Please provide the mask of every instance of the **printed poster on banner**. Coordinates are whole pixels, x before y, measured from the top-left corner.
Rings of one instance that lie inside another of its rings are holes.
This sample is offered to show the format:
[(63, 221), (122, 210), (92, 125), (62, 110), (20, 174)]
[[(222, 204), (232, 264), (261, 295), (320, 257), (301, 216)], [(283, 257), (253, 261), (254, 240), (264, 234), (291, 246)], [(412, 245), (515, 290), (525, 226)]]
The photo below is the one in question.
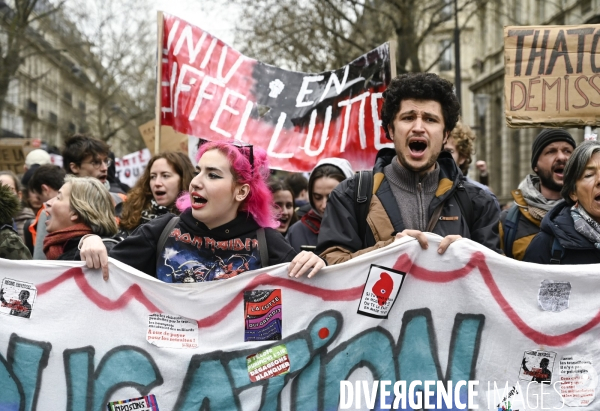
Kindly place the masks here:
[[(159, 43), (157, 49), (162, 55), (162, 63), (159, 67), (157, 102), (158, 126), (170, 126), (178, 132), (208, 140), (240, 140), (267, 150), (270, 167), (290, 171), (311, 171), (322, 158), (339, 157), (348, 159), (356, 170), (372, 168), (372, 160), (382, 147), (393, 147), (381, 125), (380, 112), (383, 103), (382, 94), (395, 74), (395, 48), (387, 43), (367, 52), (339, 69), (317, 73), (294, 72), (275, 67), (247, 57), (204, 30), (172, 15), (159, 12)], [(155, 138), (163, 137), (157, 133)]]
[(286, 346), (282, 344), (249, 356), (247, 358), (248, 373), (251, 381), (254, 382), (281, 375), (288, 373), (290, 369), (290, 362)]
[(526, 351), (523, 356), (519, 373), (519, 379), (526, 381), (534, 381), (538, 383), (551, 384), (552, 378), (552, 372), (556, 356), (555, 352), (538, 351), (534, 350), (530, 351)]
[(377, 318), (387, 318), (402, 286), (406, 273), (399, 271), (390, 268), (372, 264), (369, 271), (366, 284), (364, 288), (357, 313)]
[(148, 316), (148, 327), (146, 339), (149, 343), (159, 347), (170, 348), (198, 348), (198, 327), (197, 322), (180, 316), (169, 315), (162, 313), (153, 313)]
[(245, 341), (257, 341), (282, 340), (282, 302), (280, 289), (272, 290), (257, 290), (244, 292), (245, 320)]
[(8, 278), (3, 278), (0, 290), (0, 313), (25, 318), (30, 318), (32, 313), (33, 307), (37, 292), (36, 288), (34, 284)]
[(111, 402), (107, 404), (108, 411), (159, 411), (158, 405), (156, 399), (154, 395), (151, 394), (146, 396), (142, 397), (125, 400)]
[(559, 362), (560, 376), (560, 392), (563, 399), (564, 403), (571, 407), (584, 407), (589, 405), (595, 398), (595, 391), (598, 385), (598, 375), (592, 363), (591, 357), (587, 358), (582, 356), (563, 356)]

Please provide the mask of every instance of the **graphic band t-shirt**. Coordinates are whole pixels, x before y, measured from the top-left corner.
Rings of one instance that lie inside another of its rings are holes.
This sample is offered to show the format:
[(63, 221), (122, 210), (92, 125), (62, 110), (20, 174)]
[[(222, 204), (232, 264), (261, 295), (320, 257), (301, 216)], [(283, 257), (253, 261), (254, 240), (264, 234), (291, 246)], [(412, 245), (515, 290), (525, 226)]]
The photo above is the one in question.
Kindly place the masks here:
[(179, 225), (171, 231), (160, 256), (157, 271), (157, 279), (166, 282), (201, 282), (232, 278), (244, 272), (261, 268), (259, 249), (255, 231), (251, 231), (252, 236), (241, 236), (226, 240), (220, 240), (211, 236), (196, 232), (189, 232), (183, 225)]

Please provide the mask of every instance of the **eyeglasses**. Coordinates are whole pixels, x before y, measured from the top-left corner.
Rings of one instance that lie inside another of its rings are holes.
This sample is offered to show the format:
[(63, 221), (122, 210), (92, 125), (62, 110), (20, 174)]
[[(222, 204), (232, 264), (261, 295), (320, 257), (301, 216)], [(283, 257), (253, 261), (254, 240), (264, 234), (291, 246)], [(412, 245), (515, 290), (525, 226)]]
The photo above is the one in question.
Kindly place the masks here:
[[(253, 145), (251, 144), (250, 144), (237, 141), (230, 143), (233, 145), (238, 148), (241, 154), (247, 156), (250, 163), (252, 169), (254, 169)], [(246, 151), (243, 149), (248, 149), (248, 152), (244, 152)]]
[(83, 162), (80, 164), (90, 164), (95, 168), (97, 169), (101, 167), (102, 163), (106, 165), (106, 167), (110, 167), (112, 164), (112, 159), (110, 158), (108, 158), (104, 160), (96, 160), (89, 162)]

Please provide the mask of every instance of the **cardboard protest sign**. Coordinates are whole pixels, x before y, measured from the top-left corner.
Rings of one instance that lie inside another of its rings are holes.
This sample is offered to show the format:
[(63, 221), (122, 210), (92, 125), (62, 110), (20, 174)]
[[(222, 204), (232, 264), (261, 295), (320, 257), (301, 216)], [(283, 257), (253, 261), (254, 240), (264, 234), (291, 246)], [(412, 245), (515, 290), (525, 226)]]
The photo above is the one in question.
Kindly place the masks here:
[(175, 16), (159, 13), (159, 52), (162, 57), (157, 88), (157, 116), (161, 125), (172, 126), (174, 130), (192, 136), (209, 140), (228, 140), (237, 139), (266, 149), (271, 167), (294, 171), (310, 171), (320, 159), (328, 157), (342, 157), (348, 159), (355, 169), (371, 169), (377, 151), (383, 147), (392, 147), (381, 126), (380, 113), (383, 92), (394, 74), (392, 47), (387, 43), (367, 53), (339, 69), (320, 73), (304, 73), (285, 70), (259, 62), (243, 55), (207, 32)]
[[(188, 140), (188, 135), (176, 132), (172, 127), (162, 125), (160, 133), (161, 137), (159, 143), (158, 152), (161, 153), (165, 151), (174, 151), (187, 152)], [(155, 155), (156, 151), (155, 130), (156, 124), (156, 120), (151, 120), (138, 128), (147, 148), (149, 149), (151, 155)]]
[(600, 105), (600, 25), (580, 25), (578, 26), (509, 26), (504, 28), (505, 78), (505, 109), (506, 121), (509, 126), (530, 127), (569, 127), (596, 126), (600, 125), (600, 117), (598, 109)]
[[(164, 410), (299, 410), (386, 409), (379, 400), (389, 403), (396, 397), (389, 384), (414, 388), (427, 393), (429, 383), (455, 384), (450, 407), (399, 406), (392, 409), (474, 409), (462, 395), (466, 383), (474, 388), (473, 402), (480, 409), (543, 409), (596, 410), (600, 356), (600, 287), (596, 265), (563, 266), (530, 264), (509, 259), (465, 238), (452, 244), (442, 256), (436, 252), (442, 237), (426, 234), (430, 247), (424, 251), (415, 239), (408, 237), (343, 264), (329, 266), (312, 278), (289, 278), (286, 264), (245, 273), (231, 279), (199, 283), (167, 284), (111, 259), (109, 281), (104, 281), (99, 271), (83, 268), (82, 262), (27, 261), (0, 260), (4, 301), (0, 305), (0, 410), (106, 410), (108, 404), (121, 411), (131, 402)], [(282, 309), (281, 340), (247, 341), (247, 313), (270, 313), (280, 303)], [(537, 300), (541, 282), (547, 280), (557, 284), (567, 281), (572, 285), (569, 307), (559, 312), (542, 310)], [(365, 289), (373, 293), (371, 303), (390, 314), (365, 315)], [(25, 299), (32, 308), (28, 317), (13, 314), (24, 312)], [(434, 389), (433, 404), (444, 395)], [(372, 395), (363, 387), (376, 384)], [(200, 262), (189, 260), (191, 270)], [(377, 406), (364, 406), (376, 399)]]
[(25, 155), (22, 148), (22, 145), (8, 145), (0, 144), (0, 170), (8, 170), (12, 171), (17, 174), (22, 173), (25, 162)]

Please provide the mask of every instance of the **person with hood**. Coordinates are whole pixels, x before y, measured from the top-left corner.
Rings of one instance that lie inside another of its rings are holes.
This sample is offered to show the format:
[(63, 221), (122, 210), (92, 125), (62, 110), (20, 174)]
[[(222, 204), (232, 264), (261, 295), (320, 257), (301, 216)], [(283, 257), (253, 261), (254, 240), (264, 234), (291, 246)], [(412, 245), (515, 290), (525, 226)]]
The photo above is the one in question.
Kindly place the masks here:
[(32, 258), (30, 252), (21, 238), (13, 226), (13, 216), (17, 214), (19, 210), (19, 199), (8, 186), (0, 183), (0, 258), (15, 260), (29, 260)]
[(506, 256), (522, 261), (526, 250), (532, 240), (539, 232), (542, 219), (557, 203), (562, 202), (561, 193), (563, 182), (564, 168), (576, 145), (575, 140), (565, 129), (545, 129), (535, 138), (532, 147), (531, 167), (535, 174), (530, 174), (519, 184), (518, 189), (511, 192), (515, 202), (508, 210), (504, 210), (500, 216), (499, 230), (501, 241), (501, 246)]
[(348, 160), (337, 158), (327, 158), (318, 162), (316, 166), (311, 173), (308, 183), (308, 196), (311, 208), (300, 220), (289, 228), (286, 239), (298, 253), (304, 248), (308, 250), (316, 248), (317, 242), (322, 220), (330, 194), (340, 182), (352, 177), (354, 173)]
[(384, 101), (381, 111), (382, 124), (388, 139), (393, 142), (394, 148), (384, 147), (378, 152), (373, 172), (360, 173), (354, 178), (345, 180), (332, 191), (319, 233), (317, 251), (330, 264), (336, 264), (385, 246), (404, 236), (414, 237), (425, 250), (429, 245), (424, 232), (432, 232), (444, 237), (437, 250), (442, 255), (449, 245), (463, 236), (499, 252), (498, 222), (499, 211), (488, 192), (467, 182), (449, 153), (442, 150), (459, 117), (460, 106), (450, 82), (432, 73), (406, 73), (393, 78), (383, 95)]
[(23, 200), (23, 192), (17, 176), (11, 171), (5, 170), (7, 171), (0, 171), (0, 184), (6, 185), (18, 198), (21, 204), (19, 212), (13, 218), (18, 234), (23, 240), (25, 243), (24, 226), (27, 220), (35, 218), (33, 210), (25, 206)]
[(564, 200), (556, 204), (542, 219), (540, 232), (534, 237), (526, 251), (523, 261), (544, 264), (593, 264), (600, 263), (600, 142), (592, 141), (586, 141), (574, 150), (564, 169), (563, 187), (560, 194)]

